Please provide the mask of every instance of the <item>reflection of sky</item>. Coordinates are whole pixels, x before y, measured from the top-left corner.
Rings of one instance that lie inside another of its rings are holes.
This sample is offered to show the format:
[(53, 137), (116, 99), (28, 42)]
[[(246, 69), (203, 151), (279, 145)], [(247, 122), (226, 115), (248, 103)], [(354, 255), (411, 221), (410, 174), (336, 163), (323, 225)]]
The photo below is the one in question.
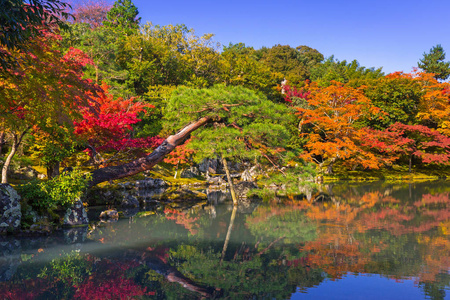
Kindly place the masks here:
[[(379, 275), (352, 275), (348, 274), (338, 281), (326, 280), (316, 287), (307, 289), (306, 294), (299, 291), (292, 295), (291, 299), (340, 299), (383, 300), (394, 299), (398, 300), (403, 299), (407, 300), (422, 299), (427, 299), (423, 291), (415, 284), (413, 279), (403, 279), (400, 281), (383, 277)], [(450, 299), (450, 290), (447, 289), (445, 299)]]

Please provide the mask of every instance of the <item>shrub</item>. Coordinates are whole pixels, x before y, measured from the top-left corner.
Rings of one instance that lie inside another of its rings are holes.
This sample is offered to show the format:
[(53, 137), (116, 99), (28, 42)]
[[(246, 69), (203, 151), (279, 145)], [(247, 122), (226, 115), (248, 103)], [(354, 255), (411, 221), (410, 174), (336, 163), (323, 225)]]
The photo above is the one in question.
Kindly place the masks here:
[(59, 206), (66, 207), (76, 202), (84, 193), (87, 187), (88, 183), (91, 179), (90, 175), (84, 174), (78, 169), (75, 168), (72, 172), (66, 172), (57, 177), (47, 181), (43, 181), (35, 180), (19, 187), (19, 193), (25, 201), (35, 209), (41, 212), (54, 210)]

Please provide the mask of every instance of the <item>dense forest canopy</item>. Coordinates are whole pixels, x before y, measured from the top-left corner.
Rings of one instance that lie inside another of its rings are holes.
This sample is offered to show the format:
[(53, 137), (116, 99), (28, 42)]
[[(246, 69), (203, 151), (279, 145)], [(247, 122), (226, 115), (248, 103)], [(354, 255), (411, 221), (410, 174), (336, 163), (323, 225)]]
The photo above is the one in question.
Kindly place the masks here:
[[(240, 43), (223, 46), (214, 40), (214, 34), (198, 35), (186, 25), (160, 25), (141, 22), (138, 9), (131, 0), (117, 0), (112, 5), (105, 1), (87, 1), (71, 8), (66, 3), (54, 0), (25, 2), (13, 0), (4, 0), (5, 8), (0, 15), (1, 37), (0, 142), (4, 162), (1, 181), (7, 182), (8, 169), (16, 154), (34, 159), (36, 164), (48, 167), (48, 177), (58, 175), (59, 167), (77, 164), (85, 169), (117, 165), (148, 154), (169, 135), (207, 115), (208, 125), (194, 134), (187, 147), (194, 158), (222, 156), (279, 168), (315, 163), (318, 172), (328, 173), (407, 166), (411, 172), (413, 167), (447, 166), (450, 156), (450, 126), (449, 83), (444, 81), (450, 72), (449, 62), (445, 62), (445, 51), (440, 45), (434, 47), (417, 63), (420, 69), (409, 73), (384, 74), (382, 69), (361, 66), (358, 61), (340, 61), (333, 56), (326, 57), (318, 50), (302, 44), (292, 46), (279, 44), (258, 49)], [(181, 153), (180, 161), (190, 164)]]

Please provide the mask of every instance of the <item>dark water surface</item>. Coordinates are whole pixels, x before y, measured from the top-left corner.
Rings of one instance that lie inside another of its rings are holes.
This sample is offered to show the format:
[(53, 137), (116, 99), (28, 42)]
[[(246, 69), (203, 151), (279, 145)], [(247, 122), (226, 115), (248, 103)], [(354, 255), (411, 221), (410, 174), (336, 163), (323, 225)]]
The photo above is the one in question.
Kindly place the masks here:
[(188, 299), (211, 298), (236, 299), (450, 299), (450, 183), (437, 183), (392, 185), (379, 183), (368, 185), (339, 184), (322, 187), (309, 201), (294, 199), (278, 203), (243, 204), (234, 209), (229, 202), (219, 203), (213, 200), (180, 209), (177, 203), (154, 207), (154, 211), (143, 213), (114, 222), (93, 224), (88, 228), (71, 229), (49, 237), (15, 239), (8, 237), (0, 239), (0, 299)]

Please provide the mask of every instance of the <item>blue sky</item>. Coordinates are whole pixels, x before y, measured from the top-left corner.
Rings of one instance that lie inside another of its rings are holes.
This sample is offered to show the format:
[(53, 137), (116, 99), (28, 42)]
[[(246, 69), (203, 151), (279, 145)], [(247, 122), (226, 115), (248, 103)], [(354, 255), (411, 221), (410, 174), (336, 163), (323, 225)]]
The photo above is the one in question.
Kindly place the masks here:
[(340, 60), (358, 60), (362, 66), (381, 68), (387, 73), (397, 71), (409, 72), (432, 46), (440, 43), (448, 53), (446, 60), (450, 60), (450, 0), (444, 0), (361, 0), (335, 1), (321, 0), (248, 1), (244, 0), (214, 1), (201, 0), (181, 1), (162, 1), (132, 0), (138, 8), (143, 23), (150, 22), (161, 25), (174, 24), (184, 24), (195, 30), (197, 34), (215, 33), (215, 41), (225, 44), (242, 42), (257, 49), (263, 46), (270, 47), (276, 44), (296, 46), (306, 45), (316, 49), (327, 57), (333, 55)]

